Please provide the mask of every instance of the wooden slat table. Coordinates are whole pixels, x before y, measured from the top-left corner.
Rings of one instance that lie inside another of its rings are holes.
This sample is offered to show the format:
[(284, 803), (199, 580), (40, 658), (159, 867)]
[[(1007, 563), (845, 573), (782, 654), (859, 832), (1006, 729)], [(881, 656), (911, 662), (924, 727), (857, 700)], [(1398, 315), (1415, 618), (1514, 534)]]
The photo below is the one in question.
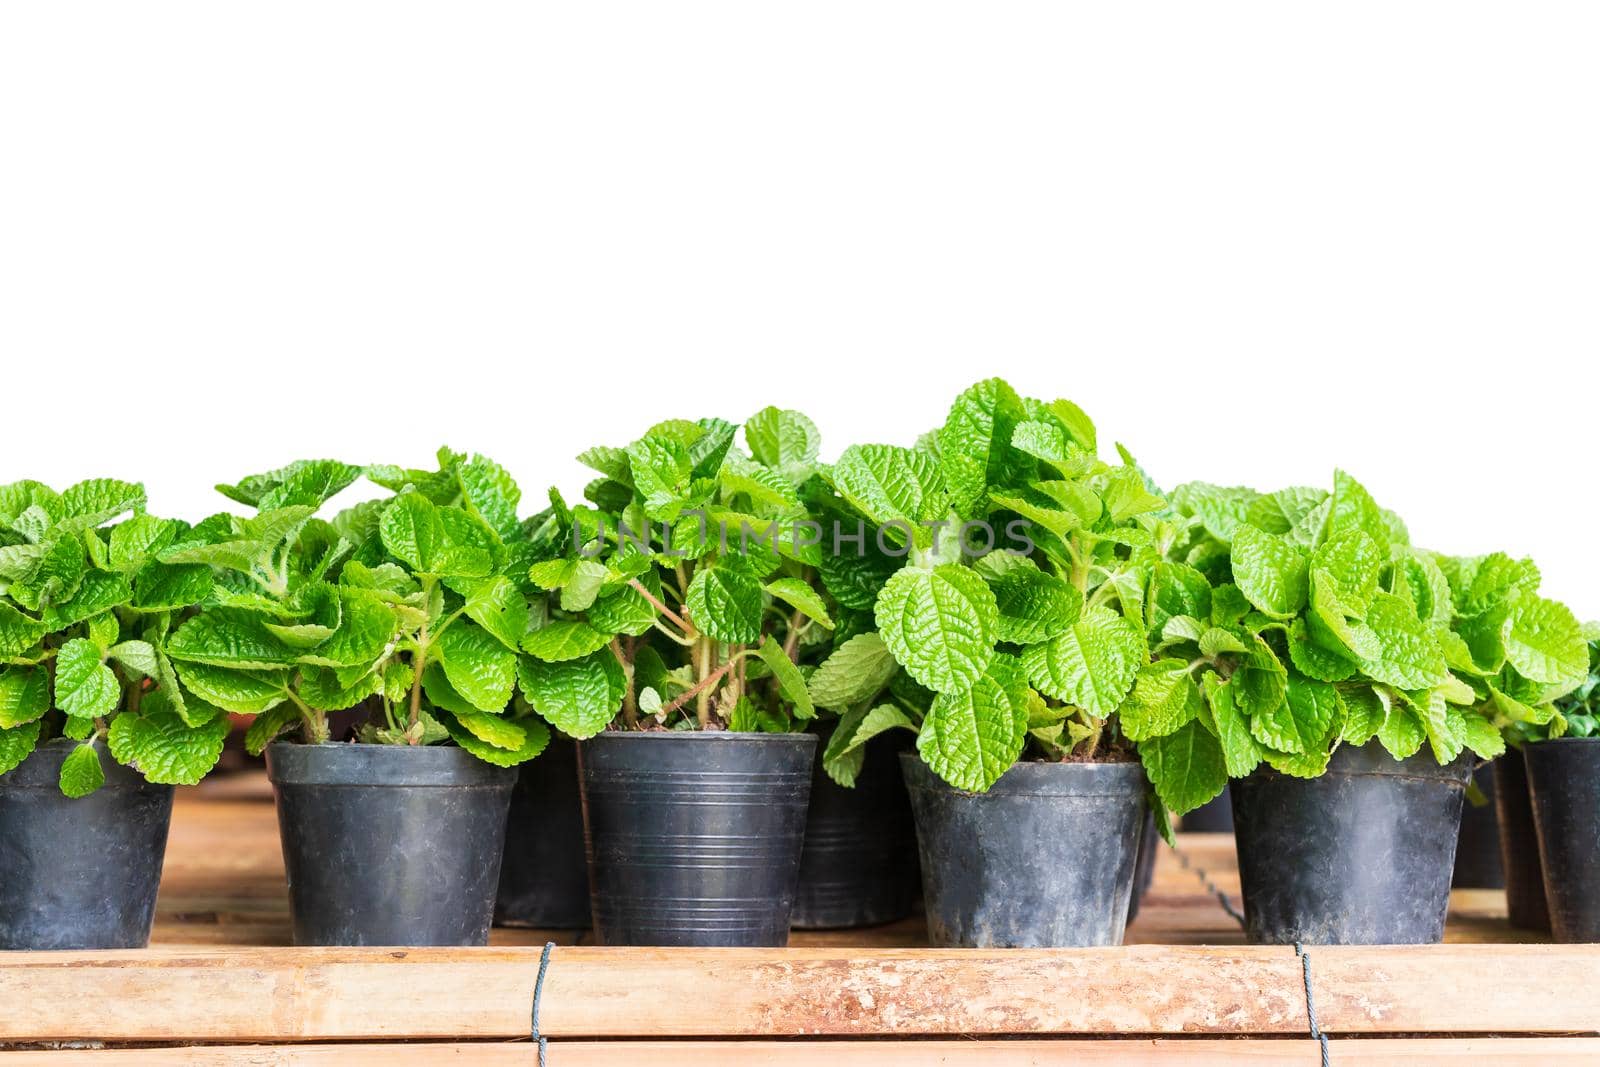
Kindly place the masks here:
[[(325, 1064), (533, 1063), (529, 1032), (531, 993), (543, 942), (557, 941), (540, 1016), (553, 1067), (918, 1064), (992, 1065), (1112, 1062), (1142, 1064), (1318, 1063), (1319, 1049), (1308, 1033), (1302, 964), (1292, 948), (1248, 946), (1212, 890), (1238, 895), (1231, 837), (1186, 834), (1178, 852), (1161, 848), (1154, 887), (1122, 948), (1033, 951), (929, 950), (920, 919), (858, 932), (797, 933), (785, 950), (602, 949), (569, 932), (498, 930), (486, 949), (292, 949), (275, 818), (262, 780), (244, 776), (184, 792), (176, 811), (153, 948), (138, 952), (0, 954), (0, 1066)], [(1600, 1063), (1600, 946), (1551, 946), (1506, 925), (1501, 893), (1457, 892), (1445, 946), (1311, 949), (1313, 996), (1334, 1064), (1507, 1062), (1513, 1064)]]

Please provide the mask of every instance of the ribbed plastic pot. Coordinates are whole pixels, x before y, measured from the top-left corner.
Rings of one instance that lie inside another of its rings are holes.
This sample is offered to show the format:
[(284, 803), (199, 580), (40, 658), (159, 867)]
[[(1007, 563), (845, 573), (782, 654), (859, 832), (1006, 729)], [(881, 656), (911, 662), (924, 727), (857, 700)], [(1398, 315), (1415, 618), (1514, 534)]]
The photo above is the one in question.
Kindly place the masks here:
[(786, 945), (799, 870), (817, 741), (813, 734), (753, 734), (712, 731), (609, 731), (578, 744), (595, 935), (601, 945), (782, 947)]
[(1140, 763), (1017, 763), (984, 794), (961, 792), (944, 783), (912, 752), (900, 756), (916, 822), (930, 942), (936, 946), (996, 948), (1120, 945), (1128, 916), (1145, 808), (1145, 777)]
[(1600, 943), (1600, 738), (1565, 738), (1528, 744), (1524, 750), (1543, 871), (1545, 893), (1554, 940), (1563, 943)]
[(1426, 751), (1398, 762), (1375, 742), (1359, 748), (1344, 746), (1336, 751), (1324, 776), (1314, 779), (1295, 778), (1264, 768), (1230, 784), (1248, 941), (1259, 944), (1307, 943), (1328, 945), (1436, 943), (1442, 939), (1461, 807), (1473, 760), (1470, 753), (1443, 768)]
[(1489, 764), (1474, 771), (1473, 780), (1488, 802), (1477, 807), (1467, 798), (1463, 806), (1452, 880), (1452, 887), (1499, 889), (1505, 885), (1494, 796), (1494, 774)]
[(1147, 810), (1140, 832), (1140, 839), (1135, 871), (1134, 889), (1131, 895), (1127, 923), (1131, 926), (1139, 911), (1143, 899), (1150, 890), (1153, 880), (1157, 849), (1160, 838), (1155, 825), (1154, 812)]
[(1523, 749), (1509, 748), (1504, 754), (1491, 763), (1495, 786), (1495, 801), (1509, 921), (1516, 928), (1551, 933), (1551, 923), (1545, 895), (1543, 872)]
[(75, 800), (61, 794), (58, 783), (61, 764), (78, 742), (52, 741), (38, 747), (21, 764), (0, 777), (0, 950), (131, 949), (149, 945), (169, 828), (174, 788), (146, 782), (142, 776), (100, 753), (106, 782), (97, 792)]
[(553, 736), (544, 754), (522, 765), (511, 799), (494, 921), (503, 926), (586, 930), (591, 926), (589, 878), (583, 838), (583, 820), (577, 768), (576, 743), (566, 737)]
[(868, 741), (863, 764), (854, 788), (841, 787), (822, 770), (820, 741), (812, 782), (809, 810), (791, 926), (800, 929), (837, 929), (870, 926), (896, 921), (911, 914), (917, 881), (915, 834), (909, 801), (898, 763), (898, 755), (907, 745), (892, 733)]
[(348, 744), (301, 745), (279, 742), (267, 748), (267, 770), (274, 789), (289, 890), (294, 942), (302, 946), (473, 946), (486, 944), (492, 920), (508, 807), (518, 772), (488, 764), (457, 747)]
[(1208, 833), (1232, 833), (1234, 829), (1233, 816), (1229, 792), (1225, 789), (1219, 796), (1196, 809), (1182, 816), (1180, 827), (1183, 832)]

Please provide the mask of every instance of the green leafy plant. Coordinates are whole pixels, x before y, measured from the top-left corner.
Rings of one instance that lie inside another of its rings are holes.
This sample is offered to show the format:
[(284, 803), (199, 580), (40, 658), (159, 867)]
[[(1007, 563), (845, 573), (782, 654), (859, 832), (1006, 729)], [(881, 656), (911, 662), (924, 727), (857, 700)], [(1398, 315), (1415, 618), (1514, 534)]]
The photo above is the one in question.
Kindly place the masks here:
[[(820, 678), (864, 678), (838, 701), (844, 713), (824, 755), (830, 770), (872, 736), (892, 727), (914, 730), (920, 756), (935, 773), (958, 789), (984, 791), (1023, 756), (1054, 760), (1132, 759), (1116, 716), (1148, 656), (1143, 630), (1145, 590), (1164, 544), (1176, 535), (1161, 498), (1124, 449), (1118, 465), (1098, 459), (1095, 424), (1071, 401), (1044, 402), (1021, 397), (1002, 380), (980, 382), (957, 397), (943, 426), (911, 448), (869, 444), (847, 448), (829, 474), (835, 495), (823, 513), (842, 513), (890, 535), (877, 552), (833, 557), (821, 571), (824, 583), (842, 603), (871, 612), (871, 630), (840, 645), (811, 678), (814, 701)], [(888, 685), (889, 700), (878, 699), (871, 683)]]
[(1584, 631), (1588, 644), (1589, 667), (1587, 677), (1578, 687), (1557, 703), (1557, 715), (1564, 723), (1564, 736), (1583, 738), (1600, 737), (1600, 623), (1585, 624)]
[[(538, 756), (548, 742), (548, 727), (532, 709), (513, 698), (521, 646), (533, 623), (526, 573), (547, 515), (519, 522), (520, 491), (506, 471), (487, 458), (440, 450), (438, 470), (356, 466), (327, 460), (302, 461), (219, 490), (258, 511), (248, 518), (220, 514), (202, 524), (202, 534), (165, 550), (164, 561), (215, 568), (216, 590), (204, 608), (175, 632), (168, 648), (186, 687), (231, 712), (255, 715), (246, 743), (255, 752), (283, 733), (314, 743), (330, 740), (328, 713), (360, 706), (369, 713), (357, 736), (364, 743), (416, 745), (454, 743), (486, 761), (508, 767)], [(327, 522), (314, 516), (319, 507), (362, 475), (392, 494), (349, 507)]]
[(584, 490), (587, 503), (568, 508), (554, 491), (552, 519), (562, 549), (530, 566), (530, 580), (550, 592), (547, 618), (525, 643), (518, 679), (527, 700), (553, 723), (574, 736), (589, 736), (608, 726), (629, 729), (723, 729), (739, 732), (786, 732), (803, 729), (817, 714), (801, 664), (835, 629), (834, 609), (815, 577), (822, 557), (808, 500), (819, 489), (819, 436), (813, 422), (798, 412), (766, 408), (743, 424), (745, 449), (736, 444), (739, 427), (719, 419), (673, 420), (656, 424), (626, 447), (596, 446), (578, 458), (601, 475)]
[(143, 485), (104, 478), (80, 482), (59, 493), (34, 480), (0, 486), (0, 665), (0, 774), (17, 767), (40, 743), (63, 737), (79, 743), (61, 764), (60, 787), (66, 795), (81, 798), (105, 784), (102, 751), (159, 784), (196, 784), (218, 760), (229, 724), (219, 709), (181, 686), (169, 656), (173, 626), (211, 593), (211, 569), (163, 562), (157, 557), (169, 546), (194, 534), (185, 523), (148, 515)]
[[(1190, 532), (1172, 547), (1160, 581), (1151, 591), (1147, 621), (1157, 659), (1141, 673), (1122, 717), (1125, 731), (1138, 742), (1152, 782), (1166, 807), (1181, 814), (1218, 795), (1229, 777), (1246, 776), (1263, 762), (1282, 773), (1306, 778), (1321, 776), (1337, 746), (1378, 741), (1396, 760), (1412, 757), (1426, 744), (1438, 763), (1450, 763), (1466, 750), (1488, 759), (1503, 751), (1504, 709), (1496, 699), (1495, 683), (1511, 685), (1513, 632), (1526, 642), (1514, 654), (1539, 680), (1512, 687), (1545, 710), (1558, 692), (1571, 688), (1576, 624), (1562, 606), (1533, 597), (1526, 572), (1504, 582), (1488, 580), (1504, 557), (1456, 561), (1411, 546), (1404, 524), (1343, 471), (1335, 473), (1332, 491), (1296, 487), (1269, 494), (1191, 482), (1173, 492), (1171, 500)], [(1498, 636), (1477, 660), (1470, 648), (1480, 630)]]

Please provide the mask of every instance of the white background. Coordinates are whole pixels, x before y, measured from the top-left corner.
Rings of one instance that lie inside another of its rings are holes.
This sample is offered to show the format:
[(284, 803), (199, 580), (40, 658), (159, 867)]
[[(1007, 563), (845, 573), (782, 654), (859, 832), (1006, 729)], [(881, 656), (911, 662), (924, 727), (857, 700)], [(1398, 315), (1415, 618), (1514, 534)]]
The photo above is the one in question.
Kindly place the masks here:
[(1460, 553), (1505, 549), (1540, 561), (1547, 593), (1598, 616), (1594, 425), (1600, 349), (1600, 15), (1592, 4), (881, 4), (109, 3), (0, 7), (0, 480), (114, 474), (146, 481), (155, 510), (197, 518), (223, 504), (207, 487), (305, 454), (423, 464), (440, 442), (495, 455), (531, 489), (586, 480), (571, 456), (592, 442), (623, 443), (663, 416), (745, 416), (769, 402), (808, 410), (823, 427), (830, 456), (852, 439), (911, 442), (971, 380), (999, 373), (1034, 395), (1073, 397), (1165, 485), (1192, 478), (1270, 488), (1351, 470), (1429, 546)]

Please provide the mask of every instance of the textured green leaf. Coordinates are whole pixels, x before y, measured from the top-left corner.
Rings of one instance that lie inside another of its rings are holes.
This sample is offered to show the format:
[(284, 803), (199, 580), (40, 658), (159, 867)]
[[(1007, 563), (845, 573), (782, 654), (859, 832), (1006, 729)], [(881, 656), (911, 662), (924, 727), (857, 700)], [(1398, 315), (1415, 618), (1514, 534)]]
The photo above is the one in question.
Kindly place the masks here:
[(132, 606), (142, 611), (172, 611), (203, 603), (211, 592), (214, 582), (211, 567), (204, 565), (184, 565), (149, 562), (134, 576)]
[(984, 515), (989, 485), (1010, 485), (1031, 473), (1032, 463), (1012, 446), (1013, 432), (1026, 416), (1021, 401), (1013, 389), (1001, 379), (993, 378), (975, 384), (956, 398), (938, 435), (940, 468), (954, 508), (964, 517)]
[(1021, 653), (1021, 663), (1031, 683), (1043, 693), (1082, 708), (1101, 718), (1115, 712), (1130, 690), (1138, 672), (1148, 658), (1142, 633), (1124, 617), (1102, 607), (1089, 607), (1071, 628), (1046, 643), (1030, 646)]
[(493, 460), (480, 455), (471, 455), (460, 460), (455, 466), (463, 500), (476, 517), (504, 537), (514, 533), (518, 526), (517, 509), (521, 499), (521, 491), (509, 472)]
[(1374, 595), (1367, 613), (1367, 621), (1378, 641), (1378, 655), (1364, 661), (1363, 668), (1366, 674), (1376, 681), (1407, 690), (1425, 689), (1442, 683), (1448, 671), (1442, 650), (1428, 627), (1420, 621), (1406, 602), (1388, 593), (1380, 592)]
[(823, 755), (824, 770), (837, 783), (847, 788), (853, 787), (864, 759), (864, 747), (872, 739), (892, 729), (903, 728), (916, 733), (920, 727), (901, 708), (892, 704), (880, 704), (868, 709), (864, 708), (847, 714), (839, 722), (829, 739)]
[(1272, 648), (1257, 635), (1249, 655), (1236, 668), (1230, 683), (1233, 699), (1242, 715), (1251, 717), (1272, 714), (1278, 710), (1286, 698), (1288, 677), (1286, 669)]
[(479, 740), (496, 748), (511, 752), (519, 752), (527, 743), (527, 732), (522, 726), (499, 715), (483, 713), (468, 713), (454, 712), (456, 722)]
[(1252, 772), (1262, 759), (1262, 749), (1251, 732), (1246, 715), (1238, 706), (1234, 683), (1216, 684), (1213, 677), (1208, 677), (1206, 692), (1228, 776), (1236, 778), (1243, 777)]
[(796, 718), (808, 719), (815, 716), (815, 707), (808, 690), (806, 681), (794, 663), (780, 645), (769, 636), (764, 638), (756, 653), (772, 672), (784, 697), (794, 705)]
[(654, 518), (670, 522), (678, 518), (690, 497), (694, 466), (687, 444), (662, 435), (648, 435), (628, 446), (628, 453), (633, 484), (643, 497), (646, 510)]
[(114, 758), (122, 764), (134, 767), (154, 784), (196, 785), (217, 762), (230, 727), (228, 719), (221, 715), (197, 728), (191, 728), (174, 713), (124, 713), (113, 719), (109, 733), (109, 748)]
[(1079, 619), (1083, 604), (1082, 594), (1068, 582), (1032, 567), (1013, 567), (992, 583), (999, 613), (998, 640), (1021, 644), (1033, 644), (1056, 637), (1068, 630)]
[(1560, 603), (1525, 593), (1516, 600), (1510, 614), (1510, 629), (1505, 640), (1506, 658), (1527, 679), (1567, 691), (1583, 683), (1588, 676), (1589, 659), (1588, 648), (1579, 623), (1571, 611)]
[(1239, 525), (1245, 521), (1251, 507), (1260, 496), (1256, 491), (1242, 487), (1225, 487), (1196, 482), (1191, 482), (1178, 487), (1172, 494), (1172, 502), (1181, 512), (1198, 517), (1209, 534), (1225, 545), (1230, 544)]
[(944, 487), (937, 460), (923, 452), (888, 445), (853, 445), (846, 449), (832, 469), (834, 481), (841, 495), (871, 520), (881, 524), (894, 522), (907, 524), (919, 544), (926, 544), (931, 539), (922, 522), (947, 519), (949, 496)]
[(1307, 601), (1309, 586), (1307, 557), (1300, 547), (1280, 537), (1265, 533), (1246, 522), (1235, 529), (1232, 550), (1233, 579), (1251, 604), (1265, 614), (1278, 619), (1288, 619), (1299, 613)]
[(1287, 537), (1313, 511), (1329, 497), (1325, 490), (1303, 487), (1290, 487), (1258, 498), (1250, 504), (1244, 519), (1267, 533)]
[(528, 633), (523, 642), (523, 649), (540, 660), (558, 662), (582, 658), (606, 647), (611, 642), (611, 635), (596, 629), (585, 622), (573, 620), (556, 620)]
[(1364, 487), (1344, 471), (1336, 470), (1334, 476), (1334, 488), (1328, 502), (1329, 508), (1324, 540), (1332, 540), (1351, 530), (1363, 532), (1377, 544), (1381, 558), (1387, 560), (1392, 540), (1392, 531), (1381, 510)]
[(686, 594), (686, 606), (692, 621), (700, 631), (720, 641), (732, 643), (749, 643), (759, 640), (764, 602), (762, 587), (758, 579), (734, 565), (698, 569)]
[(834, 624), (820, 595), (806, 581), (791, 577), (782, 577), (768, 582), (764, 587), (766, 592), (786, 603), (828, 629), (833, 629)]
[(1163, 633), (1167, 622), (1174, 617), (1188, 617), (1196, 619), (1208, 619), (1211, 614), (1212, 593), (1210, 584), (1201, 572), (1185, 564), (1162, 561), (1156, 563), (1151, 571), (1145, 603), (1146, 628), (1151, 636)]
[(55, 706), (69, 716), (91, 719), (109, 714), (117, 707), (121, 693), (116, 677), (103, 663), (101, 649), (91, 641), (76, 638), (66, 642), (57, 652), (55, 676)]
[(0, 657), (13, 657), (22, 654), (40, 641), (49, 631), (43, 624), (6, 603), (0, 602)]
[(1481, 557), (1445, 559), (1441, 561), (1451, 587), (1456, 609), (1460, 615), (1470, 617), (1482, 615), (1514, 599), (1522, 592), (1534, 593), (1540, 584), (1540, 573), (1531, 559), (1516, 560), (1502, 552)]
[(1196, 718), (1170, 734), (1153, 738), (1140, 744), (1139, 751), (1148, 777), (1163, 805), (1174, 814), (1186, 813), (1217, 797), (1227, 787), (1228, 773), (1219, 741)]
[(436, 573), (446, 551), (446, 533), (437, 507), (420, 493), (411, 492), (398, 495), (385, 507), (379, 525), (380, 536), (386, 551), (419, 573)]
[(1140, 668), (1129, 696), (1119, 708), (1118, 719), (1123, 733), (1129, 740), (1140, 742), (1172, 733), (1198, 716), (1200, 709), (1200, 693), (1185, 663), (1175, 660), (1161, 660)]
[(1487, 760), (1497, 758), (1505, 753), (1506, 745), (1502, 733), (1486, 717), (1470, 711), (1465, 714), (1462, 725), (1462, 739), (1467, 748), (1480, 758)]
[(148, 678), (156, 677), (158, 668), (155, 649), (149, 642), (141, 640), (128, 640), (111, 645), (107, 650), (107, 656), (128, 670)]
[(206, 610), (183, 623), (167, 642), (167, 652), (173, 659), (246, 669), (273, 669), (288, 666), (294, 662), (297, 652), (268, 631), (258, 617), (243, 610), (219, 608)]
[(1340, 695), (1345, 715), (1340, 737), (1342, 741), (1358, 746), (1364, 745), (1374, 738), (1383, 724), (1389, 710), (1387, 702), (1368, 685), (1341, 688)]
[(0, 728), (8, 730), (33, 722), (43, 717), (50, 707), (49, 684), (48, 673), (41, 667), (13, 666), (0, 670)]
[(381, 676), (375, 671), (357, 675), (354, 679), (341, 679), (339, 670), (327, 668), (312, 668), (301, 672), (299, 691), (301, 701), (314, 710), (322, 712), (337, 711), (355, 707), (381, 691)]
[(477, 709), (487, 712), (499, 712), (509, 704), (516, 676), (518, 658), (484, 630), (464, 621), (457, 621), (438, 635), (436, 642), (442, 666), (451, 685)]
[(1396, 705), (1390, 708), (1386, 717), (1378, 729), (1376, 736), (1385, 749), (1397, 760), (1408, 758), (1418, 751), (1426, 739), (1426, 732), (1423, 724), (1410, 709)]
[(11, 728), (0, 729), (0, 775), (7, 773), (22, 763), (35, 748), (40, 733), (41, 725), (37, 720)]
[(1027, 711), (1013, 702), (1000, 682), (984, 674), (963, 691), (936, 695), (918, 735), (918, 751), (931, 769), (954, 788), (971, 791), (985, 791), (1013, 765), (1020, 755), (1027, 730)]
[(1306, 619), (1301, 618), (1294, 621), (1288, 633), (1288, 647), (1291, 660), (1298, 671), (1311, 678), (1328, 682), (1339, 682), (1353, 677), (1359, 669), (1359, 665), (1345, 655), (1328, 649), (1312, 640)]
[(811, 675), (808, 681), (808, 691), (814, 704), (820, 707), (842, 710), (870, 699), (879, 693), (899, 668), (892, 654), (879, 634), (870, 632), (855, 635), (838, 647)]
[(372, 666), (387, 653), (398, 628), (398, 620), (394, 611), (383, 603), (360, 593), (341, 592), (340, 624), (332, 635), (311, 649), (296, 656), (299, 663), (338, 668)]
[(961, 692), (981, 677), (991, 661), (998, 632), (998, 609), (993, 591), (974, 571), (956, 564), (945, 564), (930, 570), (909, 567), (892, 577), (881, 592), (874, 612), (884, 643), (913, 678), (935, 692)]
[(80, 798), (93, 793), (105, 784), (105, 774), (101, 765), (97, 748), (92, 743), (78, 745), (65, 758), (59, 771), (59, 786), (62, 793), (69, 798)]
[(820, 447), (820, 434), (812, 420), (800, 412), (767, 407), (750, 418), (744, 425), (746, 443), (755, 459), (769, 467), (780, 470), (795, 470), (816, 461)]
[(288, 671), (238, 670), (201, 663), (184, 662), (178, 669), (184, 685), (201, 699), (226, 711), (243, 714), (259, 714), (287, 700)]
[(556, 663), (547, 663), (524, 657), (517, 664), (518, 682), (529, 704), (550, 724), (567, 736), (579, 739), (593, 736), (603, 730), (620, 711), (626, 683), (622, 669), (610, 651), (606, 649), (583, 659)]
[(523, 744), (513, 751), (502, 748), (481, 739), (457, 721), (456, 716), (444, 715), (441, 720), (449, 732), (451, 738), (457, 745), (483, 761), (502, 767), (514, 767), (535, 758), (542, 753), (549, 743), (550, 733), (545, 724), (535, 719), (519, 720), (516, 725), (524, 734)]
[(107, 478), (97, 478), (79, 482), (63, 491), (60, 498), (58, 527), (62, 529), (85, 529), (100, 525), (110, 519), (127, 512), (142, 509), (147, 501), (144, 485)]
[(1332, 582), (1332, 587), (1340, 602), (1350, 614), (1363, 615), (1378, 587), (1381, 567), (1387, 560), (1377, 542), (1360, 530), (1351, 530), (1330, 538), (1317, 548), (1310, 559), (1312, 569), (1326, 575)]
[(1292, 673), (1288, 677), (1286, 699), (1269, 713), (1251, 716), (1249, 726), (1254, 737), (1269, 748), (1285, 754), (1312, 754), (1326, 749), (1340, 717), (1339, 699), (1333, 685)]

